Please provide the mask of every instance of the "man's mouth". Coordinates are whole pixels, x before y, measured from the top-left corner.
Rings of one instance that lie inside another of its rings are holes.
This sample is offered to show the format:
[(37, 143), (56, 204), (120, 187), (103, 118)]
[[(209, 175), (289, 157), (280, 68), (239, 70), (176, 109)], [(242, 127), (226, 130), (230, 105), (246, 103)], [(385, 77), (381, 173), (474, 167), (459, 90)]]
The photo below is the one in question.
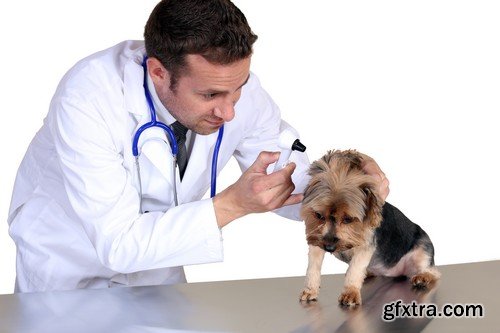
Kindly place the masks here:
[(213, 120), (205, 119), (206, 122), (210, 125), (214, 127), (221, 127), (224, 123), (224, 121), (222, 120)]

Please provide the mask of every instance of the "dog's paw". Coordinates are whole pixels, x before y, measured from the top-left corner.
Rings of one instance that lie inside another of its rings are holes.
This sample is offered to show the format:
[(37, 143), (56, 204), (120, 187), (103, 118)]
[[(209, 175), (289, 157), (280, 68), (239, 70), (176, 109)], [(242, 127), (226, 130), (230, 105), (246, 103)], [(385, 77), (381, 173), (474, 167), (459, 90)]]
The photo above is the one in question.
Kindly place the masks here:
[(426, 289), (432, 286), (436, 281), (437, 280), (435, 275), (429, 272), (425, 272), (417, 274), (411, 278), (411, 283), (414, 289)]
[(301, 302), (304, 301), (308, 302), (312, 301), (316, 301), (318, 297), (319, 291), (319, 289), (305, 288), (302, 292), (300, 296), (300, 300)]
[(342, 294), (340, 296), (338, 300), (340, 305), (349, 307), (352, 306), (356, 306), (361, 304), (361, 297), (360, 290), (352, 287), (348, 288), (346, 288)]

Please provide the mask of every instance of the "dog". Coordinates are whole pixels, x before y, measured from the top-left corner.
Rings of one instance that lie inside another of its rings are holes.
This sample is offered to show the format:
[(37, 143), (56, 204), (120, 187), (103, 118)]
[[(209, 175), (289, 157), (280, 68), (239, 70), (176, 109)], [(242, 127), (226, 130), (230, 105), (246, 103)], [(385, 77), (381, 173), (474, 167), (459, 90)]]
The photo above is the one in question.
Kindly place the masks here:
[(327, 251), (349, 265), (346, 273), (343, 291), (338, 300), (341, 306), (356, 306), (362, 303), (360, 291), (365, 279), (370, 276), (408, 277), (414, 288), (421, 289), (431, 288), (441, 275), (434, 265), (434, 247), (428, 235), (416, 224), (412, 222), (398, 209), (380, 198), (374, 179), (362, 171), (363, 155), (355, 150), (332, 150), (311, 164), (309, 171), (311, 178), (305, 190), (301, 208), (301, 217), (305, 222), (307, 242), (309, 246), (308, 264), (304, 288), (299, 300), (308, 302), (317, 300), (320, 286), (322, 262)]

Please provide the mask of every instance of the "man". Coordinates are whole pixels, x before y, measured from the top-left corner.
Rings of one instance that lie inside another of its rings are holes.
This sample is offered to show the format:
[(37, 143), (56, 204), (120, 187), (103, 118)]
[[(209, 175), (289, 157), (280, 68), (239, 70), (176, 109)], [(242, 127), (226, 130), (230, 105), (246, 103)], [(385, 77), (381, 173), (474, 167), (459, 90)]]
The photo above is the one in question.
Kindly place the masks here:
[[(222, 261), (221, 227), (249, 213), (265, 212), (300, 203), (308, 162), (306, 155), (295, 156), (295, 162), (275, 173), (267, 174), (268, 166), (276, 161), (279, 155), (276, 145), (281, 119), (279, 110), (250, 71), (252, 46), (256, 39), (242, 13), (228, 0), (164, 0), (152, 12), (145, 29), (145, 42), (127, 41), (83, 59), (70, 69), (59, 84), (43, 126), (31, 143), (17, 175), (9, 216), (10, 233), (17, 246), (17, 267), (16, 292), (108, 287), (116, 285), (153, 285), (185, 281), (182, 265)], [(172, 168), (172, 158), (168, 138), (162, 130), (153, 128), (142, 133), (138, 143), (138, 165), (133, 155), (133, 140), (139, 128), (151, 120), (146, 94), (150, 95), (158, 120), (174, 128), (187, 127), (186, 138), (178, 139), (179, 147), (186, 151), (187, 161), (176, 170)], [(210, 185), (210, 166), (218, 131), (224, 124), (224, 134), (218, 158), (218, 172), (234, 155), (243, 171), (242, 177), (212, 198), (202, 198)], [(373, 161), (367, 161), (366, 169), (376, 175), (384, 175)], [(296, 205), (279, 211), (286, 216), (294, 216)]]

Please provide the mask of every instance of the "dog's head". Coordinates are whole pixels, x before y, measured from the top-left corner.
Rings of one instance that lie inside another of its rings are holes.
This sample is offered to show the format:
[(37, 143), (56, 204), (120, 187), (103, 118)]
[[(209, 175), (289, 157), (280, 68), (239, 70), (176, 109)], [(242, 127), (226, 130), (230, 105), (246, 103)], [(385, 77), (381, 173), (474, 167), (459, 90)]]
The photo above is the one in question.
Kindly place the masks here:
[(379, 226), (382, 219), (381, 212), (383, 203), (377, 191), (375, 183), (371, 176), (366, 175), (361, 168), (362, 158), (360, 154), (353, 150), (340, 151), (335, 150), (329, 152), (320, 159), (312, 163), (309, 172), (311, 179), (305, 191), (301, 209), (301, 215), (306, 225), (306, 235), (308, 244), (318, 246), (329, 252), (344, 251), (371, 242), (373, 230)]

